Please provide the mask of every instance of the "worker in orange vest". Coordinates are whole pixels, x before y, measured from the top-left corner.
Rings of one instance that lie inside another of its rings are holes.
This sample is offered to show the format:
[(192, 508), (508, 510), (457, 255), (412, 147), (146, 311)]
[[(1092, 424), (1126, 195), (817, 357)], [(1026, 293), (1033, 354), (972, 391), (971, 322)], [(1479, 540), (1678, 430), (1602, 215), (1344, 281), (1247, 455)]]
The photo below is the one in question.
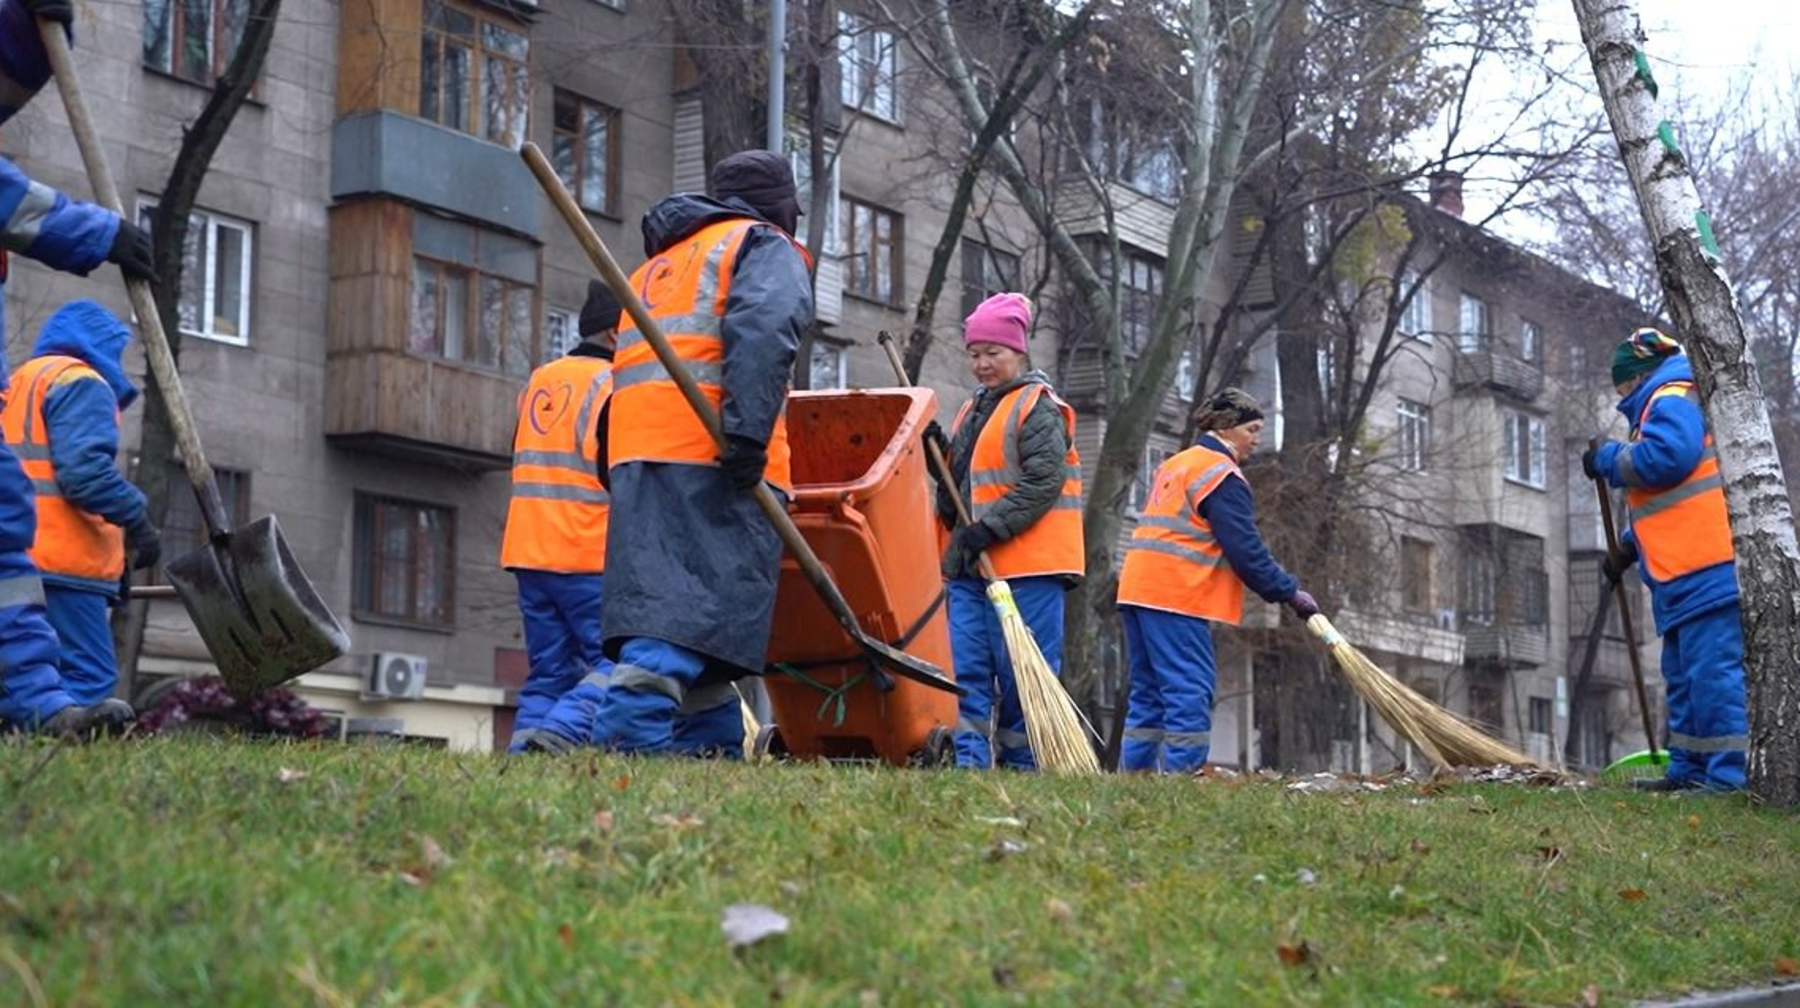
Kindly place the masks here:
[[(59, 642), (46, 614), (44, 584), (28, 553), (34, 542), (36, 516), (31, 482), (10, 447), (0, 444), (0, 727), (58, 735), (82, 735), (121, 727), (135, 716), (129, 704), (111, 697), (91, 706), (80, 704), (67, 689), (58, 666)], [(103, 207), (77, 201), (29, 177), (8, 159), (0, 156), (0, 284), (6, 280), (8, 253), (17, 253), (56, 269), (83, 275), (108, 261), (117, 263), (127, 276), (154, 281), (153, 248), (148, 233)], [(74, 17), (71, 0), (0, 0), (0, 122), (6, 121), (49, 80), (51, 73), (38, 22), (55, 23), (67, 31)]]
[(1748, 738), (1741, 619), (1734, 550), (1719, 465), (1688, 359), (1676, 341), (1654, 328), (1642, 328), (1616, 347), (1610, 371), (1621, 400), (1617, 408), (1631, 426), (1628, 442), (1607, 441), (1583, 454), (1584, 472), (1626, 492), (1629, 521), (1618, 552), (1608, 554), (1602, 569), (1613, 583), (1633, 564), (1642, 561), (1642, 577), (1650, 591), (1656, 630), (1663, 636), (1662, 673), (1666, 684), (1670, 761), (1665, 777), (1646, 780), (1640, 785), (1655, 790), (1705, 789), (1734, 791), (1745, 787)]
[(682, 192), (651, 207), (642, 223), (647, 259), (630, 282), (720, 416), (729, 447), (721, 452), (631, 319), (622, 319), (607, 437), (610, 484), (615, 506), (608, 534), (603, 635), (607, 653), (617, 661), (595, 718), (594, 741), (621, 751), (741, 757), (743, 732), (734, 680), (763, 671), (783, 545), (749, 491), (764, 481), (780, 496), (792, 492), (784, 408), (799, 340), (814, 319), (807, 253), (792, 237), (800, 211), (787, 159), (771, 151), (746, 151), (723, 159), (712, 172), (713, 198)]
[(79, 704), (94, 706), (111, 697), (117, 684), (118, 669), (108, 610), (119, 598), (129, 548), (135, 568), (154, 567), (161, 553), (159, 532), (147, 518), (145, 496), (118, 470), (119, 415), (140, 396), (123, 367), (122, 358), (132, 331), (105, 307), (88, 299), (61, 306), (46, 322), (28, 360), (11, 375), (0, 426), (35, 487), (37, 524), (31, 556), (43, 575), (47, 614), (61, 644), (61, 672), (66, 688)]
[(939, 485), (938, 515), (953, 531), (941, 562), (947, 586), (955, 679), (966, 688), (954, 736), (959, 766), (986, 767), (995, 764), (1021, 770), (1035, 769), (1015, 677), (999, 621), (987, 597), (977, 560), (985, 552), (999, 578), (1007, 581), (1020, 612), (1049, 666), (1060, 674), (1065, 592), (1079, 582), (1085, 571), (1080, 461), (1074, 445), (1075, 412), (1056, 395), (1043, 371), (1028, 368), (1027, 339), (1033, 309), (1024, 294), (1000, 293), (985, 300), (966, 318), (963, 339), (976, 388), (953, 422), (947, 453), (955, 487), (969, 509), (972, 522), (959, 528), (950, 486)]
[(1207, 761), (1216, 675), (1211, 623), (1240, 624), (1246, 587), (1267, 601), (1287, 603), (1303, 620), (1319, 612), (1317, 601), (1270, 554), (1255, 523), (1252, 496), (1239, 464), (1256, 449), (1266, 420), (1257, 401), (1240, 389), (1225, 388), (1196, 409), (1197, 443), (1165, 461), (1157, 470), (1137, 523), (1121, 570), (1118, 599), (1126, 636), (1129, 691), (1120, 767), (1128, 771), (1192, 773)]
[(621, 306), (605, 283), (593, 279), (577, 325), (581, 340), (568, 353), (535, 369), (520, 397), (513, 453), (512, 490), (501, 550), (501, 564), (515, 575), (530, 668), (521, 690), (509, 752), (537, 751), (560, 752), (589, 742), (595, 701), (612, 665), (601, 647), (601, 620), (610, 501), (599, 475), (601, 418), (613, 392), (612, 366)]

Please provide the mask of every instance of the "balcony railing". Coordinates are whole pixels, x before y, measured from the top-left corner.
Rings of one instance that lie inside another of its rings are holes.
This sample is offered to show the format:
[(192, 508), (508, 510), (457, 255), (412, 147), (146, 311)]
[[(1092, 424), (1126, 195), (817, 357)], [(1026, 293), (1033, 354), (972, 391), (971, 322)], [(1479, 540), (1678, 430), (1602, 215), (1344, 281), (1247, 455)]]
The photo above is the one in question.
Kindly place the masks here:
[(1543, 372), (1538, 364), (1524, 361), (1509, 351), (1485, 349), (1471, 350), (1456, 349), (1453, 366), (1453, 382), (1458, 389), (1475, 387), (1492, 389), (1527, 401), (1535, 400), (1543, 390)]
[(1547, 628), (1541, 625), (1519, 624), (1472, 625), (1465, 621), (1463, 655), (1465, 662), (1473, 664), (1496, 665), (1506, 667), (1539, 667), (1545, 663), (1547, 656)]

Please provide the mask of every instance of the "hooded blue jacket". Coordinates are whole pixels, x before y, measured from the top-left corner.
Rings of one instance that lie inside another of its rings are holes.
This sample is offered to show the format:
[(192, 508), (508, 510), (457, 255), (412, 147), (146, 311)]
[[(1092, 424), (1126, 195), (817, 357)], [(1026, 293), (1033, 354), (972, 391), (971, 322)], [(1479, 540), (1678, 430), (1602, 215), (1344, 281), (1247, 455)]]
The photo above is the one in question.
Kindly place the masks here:
[[(1231, 569), (1246, 587), (1268, 602), (1283, 603), (1292, 600), (1299, 588), (1298, 579), (1279, 564), (1270, 553), (1255, 521), (1253, 498), (1248, 484), (1241, 474), (1221, 480), (1199, 505), (1199, 512), (1211, 527)], [(1213, 451), (1235, 458), (1235, 454), (1216, 436), (1209, 433), (1200, 437), (1197, 443)]]
[[(80, 300), (61, 307), (47, 321), (33, 349), (33, 357), (60, 355), (78, 358), (98, 372), (99, 378), (90, 376), (56, 385), (45, 397), (43, 413), (57, 484), (69, 504), (125, 529), (145, 520), (144, 494), (124, 478), (117, 465), (119, 446), (118, 413), (133, 403), (140, 394), (123, 370), (122, 357), (131, 337), (131, 330), (107, 309), (94, 301)], [(89, 581), (45, 573), (46, 580), (85, 588), (94, 586)]]
[[(1662, 490), (1685, 480), (1701, 460), (1707, 431), (1704, 414), (1698, 405), (1684, 397), (1670, 395), (1657, 399), (1644, 420), (1635, 443), (1606, 442), (1596, 454), (1595, 463), (1613, 488), (1627, 487), (1627, 459), (1633, 486)], [(1646, 567), (1640, 572), (1650, 590), (1657, 632), (1665, 633), (1700, 615), (1737, 602), (1739, 596), (1733, 560), (1661, 582), (1653, 578)], [(1634, 429), (1656, 389), (1671, 382), (1694, 380), (1691, 365), (1685, 353), (1670, 357), (1618, 404), (1618, 409)], [(1623, 536), (1636, 548), (1635, 531), (1627, 528)]]

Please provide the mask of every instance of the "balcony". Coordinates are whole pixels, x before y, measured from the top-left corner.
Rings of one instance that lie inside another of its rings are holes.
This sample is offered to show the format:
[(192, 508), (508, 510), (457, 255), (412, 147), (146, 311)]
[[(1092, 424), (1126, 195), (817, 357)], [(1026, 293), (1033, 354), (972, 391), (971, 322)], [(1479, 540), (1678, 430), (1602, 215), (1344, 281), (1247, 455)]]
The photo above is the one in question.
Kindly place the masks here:
[(1457, 389), (1484, 388), (1503, 393), (1524, 401), (1533, 401), (1541, 394), (1543, 387), (1543, 375), (1540, 367), (1504, 350), (1481, 349), (1472, 351), (1457, 349), (1454, 353), (1452, 381)]
[(1334, 624), (1360, 648), (1413, 658), (1444, 665), (1458, 665), (1464, 661), (1466, 644), (1463, 634), (1429, 622), (1400, 618), (1345, 608), (1336, 613)]
[(1515, 624), (1477, 625), (1466, 623), (1463, 629), (1463, 658), (1467, 664), (1511, 668), (1539, 667), (1545, 664), (1547, 656), (1547, 628), (1541, 625)]

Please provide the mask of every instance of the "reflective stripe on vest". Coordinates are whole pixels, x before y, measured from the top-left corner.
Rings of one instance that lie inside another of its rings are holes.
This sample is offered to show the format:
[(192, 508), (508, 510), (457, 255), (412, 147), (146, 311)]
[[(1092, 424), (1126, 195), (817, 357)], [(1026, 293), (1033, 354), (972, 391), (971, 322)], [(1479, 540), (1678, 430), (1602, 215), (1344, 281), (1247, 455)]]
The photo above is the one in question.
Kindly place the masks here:
[[(1680, 484), (1661, 490), (1628, 486), (1626, 496), (1629, 515), (1644, 567), (1655, 581), (1663, 583), (1734, 559), (1726, 502), (1712, 434), (1706, 430), (1702, 458)], [(1691, 381), (1675, 381), (1664, 384), (1651, 394), (1631, 434), (1632, 444), (1640, 441), (1642, 429), (1656, 400), (1675, 395), (1699, 404), (1698, 393)]]
[(17, 455), (36, 492), (37, 532), (30, 555), (42, 572), (116, 584), (124, 570), (124, 531), (97, 515), (82, 511), (63, 497), (51, 458), (49, 434), (43, 413), (44, 400), (54, 387), (71, 382), (89, 380), (105, 382), (98, 372), (76, 357), (61, 355), (48, 355), (30, 359), (13, 374), (0, 420), (0, 431)]
[[(745, 217), (710, 224), (648, 260), (632, 274), (631, 283), (676, 352), (716, 412), (723, 400), (724, 345), (722, 323), (737, 255), (751, 228), (771, 226)], [(628, 313), (623, 317), (614, 364), (613, 422), (609, 425), (608, 463), (647, 461), (716, 466), (719, 450)], [(766, 448), (769, 460), (763, 477), (784, 491), (792, 493), (785, 409), (777, 418)]]
[(1241, 473), (1233, 457), (1197, 444), (1167, 459), (1155, 473), (1152, 489), (1139, 517), (1121, 569), (1118, 602), (1233, 624), (1242, 622), (1244, 586), (1230, 566), (1208, 522), (1200, 515), (1200, 502), (1227, 478)]
[[(1024, 421), (1044, 396), (1048, 396), (1063, 415), (1068, 446), (1063, 462), (1063, 484), (1058, 499), (1043, 517), (1013, 538), (995, 544), (986, 553), (1000, 579), (1045, 575), (1082, 575), (1085, 563), (1082, 523), (1082, 483), (1079, 457), (1075, 447), (1075, 412), (1044, 385), (1034, 381), (1007, 393), (990, 413), (976, 439), (969, 466), (968, 487), (972, 520), (981, 521), (1017, 485), (1021, 472), (1018, 451), (1019, 432)], [(953, 433), (961, 428), (971, 412), (973, 400), (963, 406), (953, 424)]]
[(502, 567), (568, 573), (604, 573), (609, 500), (596, 472), (599, 454), (595, 422), (613, 392), (613, 371), (610, 362), (598, 357), (564, 356), (535, 370), (520, 397), (512, 466), (512, 488), (500, 557)]

